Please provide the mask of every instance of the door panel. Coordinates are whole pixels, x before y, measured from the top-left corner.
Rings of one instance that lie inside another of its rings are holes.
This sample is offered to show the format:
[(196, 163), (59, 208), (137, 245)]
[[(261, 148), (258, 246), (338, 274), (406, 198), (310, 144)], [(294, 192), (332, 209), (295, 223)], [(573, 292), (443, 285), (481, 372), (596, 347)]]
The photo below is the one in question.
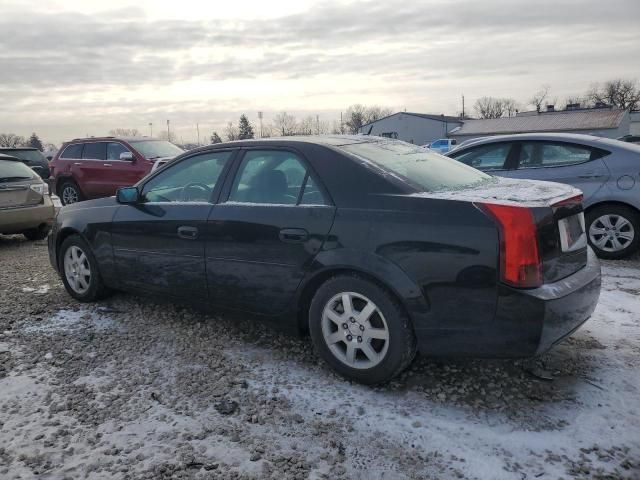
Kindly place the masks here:
[[(206, 221), (212, 206), (208, 203), (152, 203), (139, 205), (122, 205), (117, 211), (113, 221), (112, 234), (112, 241), (117, 270), (123, 284), (159, 293), (164, 293), (179, 297), (190, 297), (201, 300), (206, 299), (207, 293), (204, 260), (204, 244)], [(197, 230), (194, 238), (184, 238), (181, 232), (186, 227)]]
[(241, 309), (262, 314), (276, 314), (285, 310), (291, 301), (306, 270), (321, 247), (331, 227), (335, 213), (335, 206), (217, 204), (212, 210), (208, 224), (206, 250), (206, 260), (210, 299), (213, 304)]
[(542, 142), (523, 142), (519, 145), (517, 169), (498, 173), (499, 175), (513, 178), (517, 178), (550, 181), (569, 184), (583, 191), (585, 204), (589, 201), (609, 178), (610, 172), (601, 158), (589, 159), (598, 156), (598, 152), (580, 145), (540, 141)]
[(106, 196), (105, 187), (105, 179), (109, 174), (106, 164), (106, 142), (92, 142), (84, 144), (82, 159), (72, 162), (72, 171), (74, 176), (78, 181), (80, 187), (85, 195), (90, 198)]
[(107, 159), (106, 164), (109, 165), (105, 182), (105, 195), (114, 195), (118, 188), (128, 186), (134, 185), (150, 171), (152, 164), (146, 160), (142, 160), (134, 155), (132, 160), (120, 160), (120, 154), (126, 152), (134, 153), (128, 147), (118, 142), (109, 142), (107, 149)]

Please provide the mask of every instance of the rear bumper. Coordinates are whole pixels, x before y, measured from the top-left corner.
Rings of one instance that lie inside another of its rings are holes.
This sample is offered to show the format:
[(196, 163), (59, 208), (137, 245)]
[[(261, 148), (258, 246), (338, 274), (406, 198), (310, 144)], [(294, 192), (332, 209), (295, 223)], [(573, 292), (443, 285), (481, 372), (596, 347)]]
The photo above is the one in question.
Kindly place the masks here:
[(53, 223), (55, 215), (55, 211), (49, 195), (44, 195), (44, 203), (27, 207), (20, 207), (0, 210), (0, 233), (8, 234), (19, 233), (25, 230), (39, 227), (50, 228)]
[(587, 265), (573, 274), (559, 281), (534, 289), (515, 289), (500, 283), (496, 296), (495, 313), (493, 320), (479, 325), (470, 319), (470, 328), (444, 329), (416, 329), (419, 350), (425, 355), (482, 357), (493, 358), (518, 358), (535, 356), (544, 352), (574, 332), (590, 317), (596, 307), (600, 293), (601, 277), (599, 261), (589, 247)]

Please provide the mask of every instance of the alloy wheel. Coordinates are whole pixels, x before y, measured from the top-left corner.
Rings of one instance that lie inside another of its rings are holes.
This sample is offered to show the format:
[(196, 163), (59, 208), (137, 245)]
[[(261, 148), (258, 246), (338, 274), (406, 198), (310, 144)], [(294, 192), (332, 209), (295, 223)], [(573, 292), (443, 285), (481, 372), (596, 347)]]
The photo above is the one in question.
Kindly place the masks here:
[(72, 186), (68, 185), (63, 189), (62, 196), (63, 204), (67, 205), (75, 203), (79, 201), (79, 195), (76, 189)]
[(73, 290), (75, 292), (81, 295), (85, 293), (89, 288), (91, 277), (91, 270), (88, 258), (81, 248), (73, 244), (65, 253), (64, 260), (64, 270), (65, 276), (69, 285)]
[(634, 227), (628, 219), (618, 214), (606, 214), (595, 219), (591, 224), (589, 228), (589, 236), (592, 244), (603, 251), (610, 252), (617, 252), (623, 250), (633, 242), (635, 235)]
[(321, 325), (323, 337), (327, 346), (334, 356), (347, 366), (358, 369), (366, 369), (374, 367), (384, 360), (389, 344), (389, 328), (382, 312), (372, 301), (363, 295), (353, 292), (342, 292), (333, 296), (326, 304), (323, 310)]

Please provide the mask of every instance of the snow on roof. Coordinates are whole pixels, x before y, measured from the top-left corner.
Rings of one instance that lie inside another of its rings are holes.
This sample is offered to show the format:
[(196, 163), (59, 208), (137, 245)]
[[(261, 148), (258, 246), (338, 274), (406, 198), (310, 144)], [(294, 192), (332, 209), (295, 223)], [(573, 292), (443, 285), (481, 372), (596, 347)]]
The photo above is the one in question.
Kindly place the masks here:
[(580, 130), (596, 130), (617, 128), (624, 118), (626, 111), (615, 109), (600, 109), (598, 110), (564, 111), (554, 112), (542, 112), (538, 114), (494, 119), (468, 120), (453, 134), (457, 136), (466, 135), (484, 135), (531, 132), (546, 132)]

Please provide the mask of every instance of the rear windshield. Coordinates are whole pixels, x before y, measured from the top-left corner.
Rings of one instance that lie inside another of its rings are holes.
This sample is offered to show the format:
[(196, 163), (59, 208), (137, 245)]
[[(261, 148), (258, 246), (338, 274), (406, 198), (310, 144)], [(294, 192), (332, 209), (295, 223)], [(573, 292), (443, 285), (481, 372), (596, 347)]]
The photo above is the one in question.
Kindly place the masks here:
[(0, 159), (0, 182), (6, 182), (33, 179), (36, 175), (34, 171), (19, 161), (9, 160), (4, 160)]
[(415, 145), (399, 141), (387, 141), (359, 143), (340, 146), (343, 150), (373, 163), (407, 183), (413, 186), (419, 191), (430, 192), (457, 189), (476, 186), (484, 182), (490, 181), (493, 177), (461, 163)]
[(10, 155), (18, 158), (29, 161), (46, 161), (45, 157), (40, 151), (36, 150), (11, 150)]
[(140, 153), (149, 160), (162, 157), (174, 157), (184, 152), (184, 151), (175, 145), (167, 141), (151, 140), (145, 140), (141, 141), (129, 141), (130, 144)]

